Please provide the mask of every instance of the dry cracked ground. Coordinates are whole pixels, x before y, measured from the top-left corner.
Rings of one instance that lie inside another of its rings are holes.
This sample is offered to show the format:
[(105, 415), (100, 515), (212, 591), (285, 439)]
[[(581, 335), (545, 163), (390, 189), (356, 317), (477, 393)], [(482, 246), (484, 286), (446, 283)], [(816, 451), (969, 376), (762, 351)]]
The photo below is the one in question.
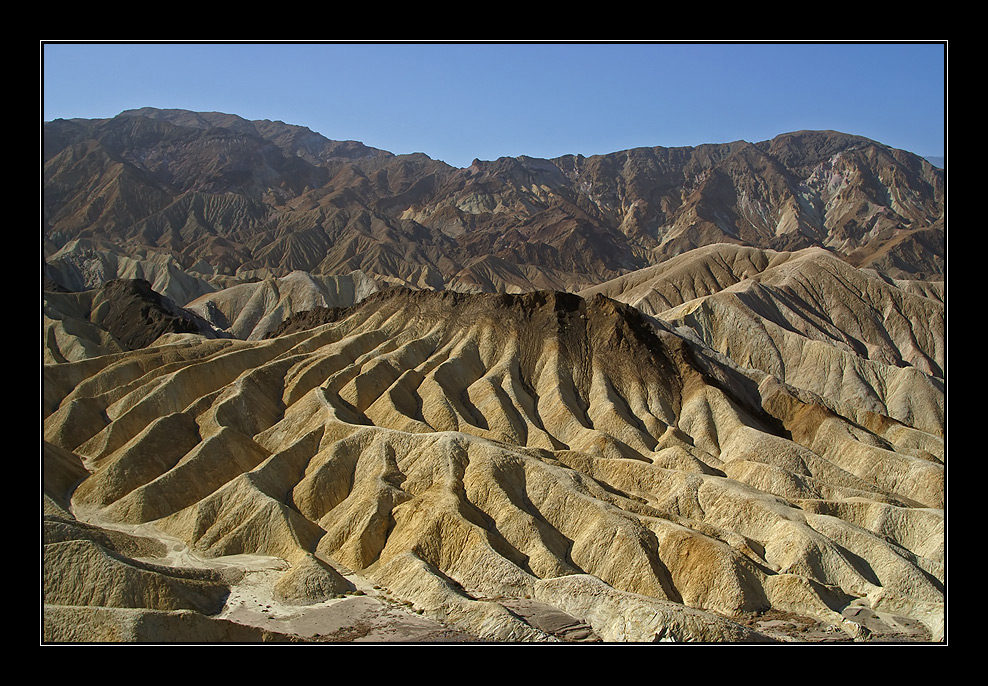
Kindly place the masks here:
[(143, 348), (73, 356), (82, 326), (49, 303), (44, 340), (43, 395), (43, 640), (50, 642), (710, 642), (939, 642), (945, 637), (945, 359), (943, 283), (895, 281), (813, 249), (792, 253), (714, 245), (578, 294), (553, 292), (495, 295), (386, 289), (356, 304), (286, 321), (275, 336), (250, 341), (172, 333)]

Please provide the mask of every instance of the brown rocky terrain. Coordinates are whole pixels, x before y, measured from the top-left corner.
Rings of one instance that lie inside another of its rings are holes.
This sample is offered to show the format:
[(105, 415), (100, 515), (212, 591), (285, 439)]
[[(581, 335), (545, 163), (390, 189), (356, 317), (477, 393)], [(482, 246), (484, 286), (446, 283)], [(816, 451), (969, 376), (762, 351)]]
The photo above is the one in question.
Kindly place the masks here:
[(308, 130), (276, 122), (250, 122), (231, 115), (146, 109), (130, 111), (108, 120), (59, 120), (45, 124), (44, 152), (45, 253), (49, 258), (75, 241), (109, 242), (126, 250), (168, 255), (186, 269), (205, 264), (215, 275), (286, 275), (294, 270), (335, 276), (361, 270), (373, 278), (410, 286), (467, 291), (575, 290), (707, 244), (730, 242), (788, 251), (814, 246), (825, 246), (861, 266), (878, 266), (895, 277), (943, 274), (944, 172), (917, 156), (859, 137), (833, 132), (797, 132), (759, 143), (738, 142), (682, 148), (640, 148), (595, 157), (503, 158), (456, 169), (421, 154), (394, 155), (359, 144), (331, 141)]
[(940, 642), (946, 639), (946, 307), (943, 173), (911, 154), (834, 132), (800, 132), (761, 143), (639, 149), (590, 158), (506, 158), (457, 170), (421, 155), (398, 156), (353, 142), (332, 142), (304, 128), (215, 114), (140, 109), (109, 120), (51, 121), (45, 130), (42, 424), (43, 641), (53, 643), (444, 642)]

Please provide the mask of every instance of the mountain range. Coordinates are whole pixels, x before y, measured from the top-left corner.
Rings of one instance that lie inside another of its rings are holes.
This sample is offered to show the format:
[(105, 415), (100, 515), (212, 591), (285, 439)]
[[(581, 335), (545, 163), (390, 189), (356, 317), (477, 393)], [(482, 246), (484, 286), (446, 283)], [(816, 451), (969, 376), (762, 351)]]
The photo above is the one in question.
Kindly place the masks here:
[(597, 157), (568, 156), (555, 159), (503, 158), (457, 170), (422, 154), (394, 155), (353, 142), (332, 142), (304, 128), (273, 122), (250, 122), (228, 115), (144, 109), (126, 112), (110, 120), (60, 120), (44, 124), (44, 233), (48, 255), (78, 240), (168, 252), (187, 268), (198, 266), (221, 275), (302, 271), (336, 275), (358, 270), (406, 285), (474, 291), (588, 286), (707, 244), (727, 242), (780, 250), (822, 246), (861, 266), (876, 266), (895, 276), (931, 276), (943, 273), (944, 173), (920, 157), (859, 137), (830, 132), (792, 132), (761, 143), (740, 142), (684, 148), (639, 148)]
[(634, 149), (591, 157), (503, 158), (456, 169), (423, 154), (397, 155), (356, 142), (332, 141), (303, 127), (220, 114), (144, 108), (109, 119), (47, 121), (43, 133), (43, 641), (396, 641), (525, 641), (941, 641), (945, 640), (946, 173), (919, 156), (857, 136), (829, 131), (788, 132), (768, 141)]

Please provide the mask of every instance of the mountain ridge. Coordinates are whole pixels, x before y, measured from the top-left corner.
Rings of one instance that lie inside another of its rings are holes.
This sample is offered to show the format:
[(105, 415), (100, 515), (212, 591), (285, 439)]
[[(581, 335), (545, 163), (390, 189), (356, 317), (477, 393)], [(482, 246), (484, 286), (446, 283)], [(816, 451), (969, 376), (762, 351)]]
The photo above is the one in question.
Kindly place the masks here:
[[(66, 120), (45, 124), (45, 218), (53, 252), (73, 238), (107, 239), (210, 262), (227, 276), (264, 268), (279, 277), (296, 270), (333, 275), (359, 269), (377, 277), (411, 284), (425, 269), (446, 288), (471, 289), (473, 259), (493, 256), (532, 272), (517, 288), (537, 288), (539, 279), (578, 288), (651, 265), (701, 245), (725, 241), (787, 251), (819, 244), (864, 264), (875, 263), (897, 274), (938, 275), (943, 273), (944, 173), (918, 157), (857, 136), (828, 132), (794, 132), (755, 144), (743, 141), (676, 148), (641, 148), (590, 157), (570, 155), (548, 160), (526, 157), (504, 157), (458, 169), (422, 154), (396, 155), (354, 142), (334, 142), (306, 129), (277, 122), (249, 122), (233, 115), (138, 109), (104, 120)], [(908, 249), (910, 260), (894, 259)]]

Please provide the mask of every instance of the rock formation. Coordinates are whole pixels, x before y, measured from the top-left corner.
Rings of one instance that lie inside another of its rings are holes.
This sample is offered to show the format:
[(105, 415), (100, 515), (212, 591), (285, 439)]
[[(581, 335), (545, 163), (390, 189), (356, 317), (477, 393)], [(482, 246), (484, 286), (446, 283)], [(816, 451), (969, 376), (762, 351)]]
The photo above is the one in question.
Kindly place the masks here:
[(596, 157), (505, 158), (456, 170), (422, 155), (397, 155), (278, 122), (249, 122), (233, 115), (144, 108), (106, 120), (49, 121), (44, 136), (42, 407), (43, 641), (52, 642), (458, 641), (583, 642), (943, 641), (945, 637), (946, 384), (945, 173), (922, 159), (863, 138), (830, 132), (798, 132), (762, 142), (630, 150)]
[(76, 241), (102, 241), (164, 255), (186, 266), (206, 264), (215, 275), (247, 275), (267, 270), (275, 277), (295, 271), (335, 275), (361, 270), (373, 278), (411, 287), (472, 291), (576, 290), (711, 243), (731, 242), (789, 251), (817, 245), (830, 248), (860, 266), (876, 266), (897, 277), (943, 274), (945, 173), (920, 157), (859, 137), (833, 132), (796, 132), (758, 143), (738, 142), (682, 148), (640, 148), (592, 157), (570, 156), (549, 160), (521, 157), (476, 162), (459, 170), (421, 154), (395, 155), (356, 144), (331, 141), (304, 129), (277, 122), (250, 122), (231, 115), (143, 109), (105, 120), (60, 120), (46, 123), (44, 139), (44, 197), (46, 256)]
[(597, 294), (588, 300), (564, 293), (468, 295), (390, 289), (371, 296), (320, 325), (261, 341), (207, 340), (181, 342), (44, 368), (45, 439), (51, 453), (77, 455), (88, 475), (70, 495), (75, 515), (153, 529), (185, 542), (205, 559), (244, 554), (276, 557), (312, 569), (316, 559), (358, 571), (425, 612), (488, 640), (532, 640), (539, 634), (498, 600), (531, 598), (580, 617), (604, 640), (649, 640), (667, 631), (685, 641), (757, 640), (762, 636), (742, 622), (768, 610), (793, 612), (835, 625), (851, 625), (840, 613), (855, 605), (923, 621), (932, 637), (943, 634), (944, 452), (936, 414), (897, 419), (876, 413), (866, 422), (767, 374), (744, 369), (638, 310)]

